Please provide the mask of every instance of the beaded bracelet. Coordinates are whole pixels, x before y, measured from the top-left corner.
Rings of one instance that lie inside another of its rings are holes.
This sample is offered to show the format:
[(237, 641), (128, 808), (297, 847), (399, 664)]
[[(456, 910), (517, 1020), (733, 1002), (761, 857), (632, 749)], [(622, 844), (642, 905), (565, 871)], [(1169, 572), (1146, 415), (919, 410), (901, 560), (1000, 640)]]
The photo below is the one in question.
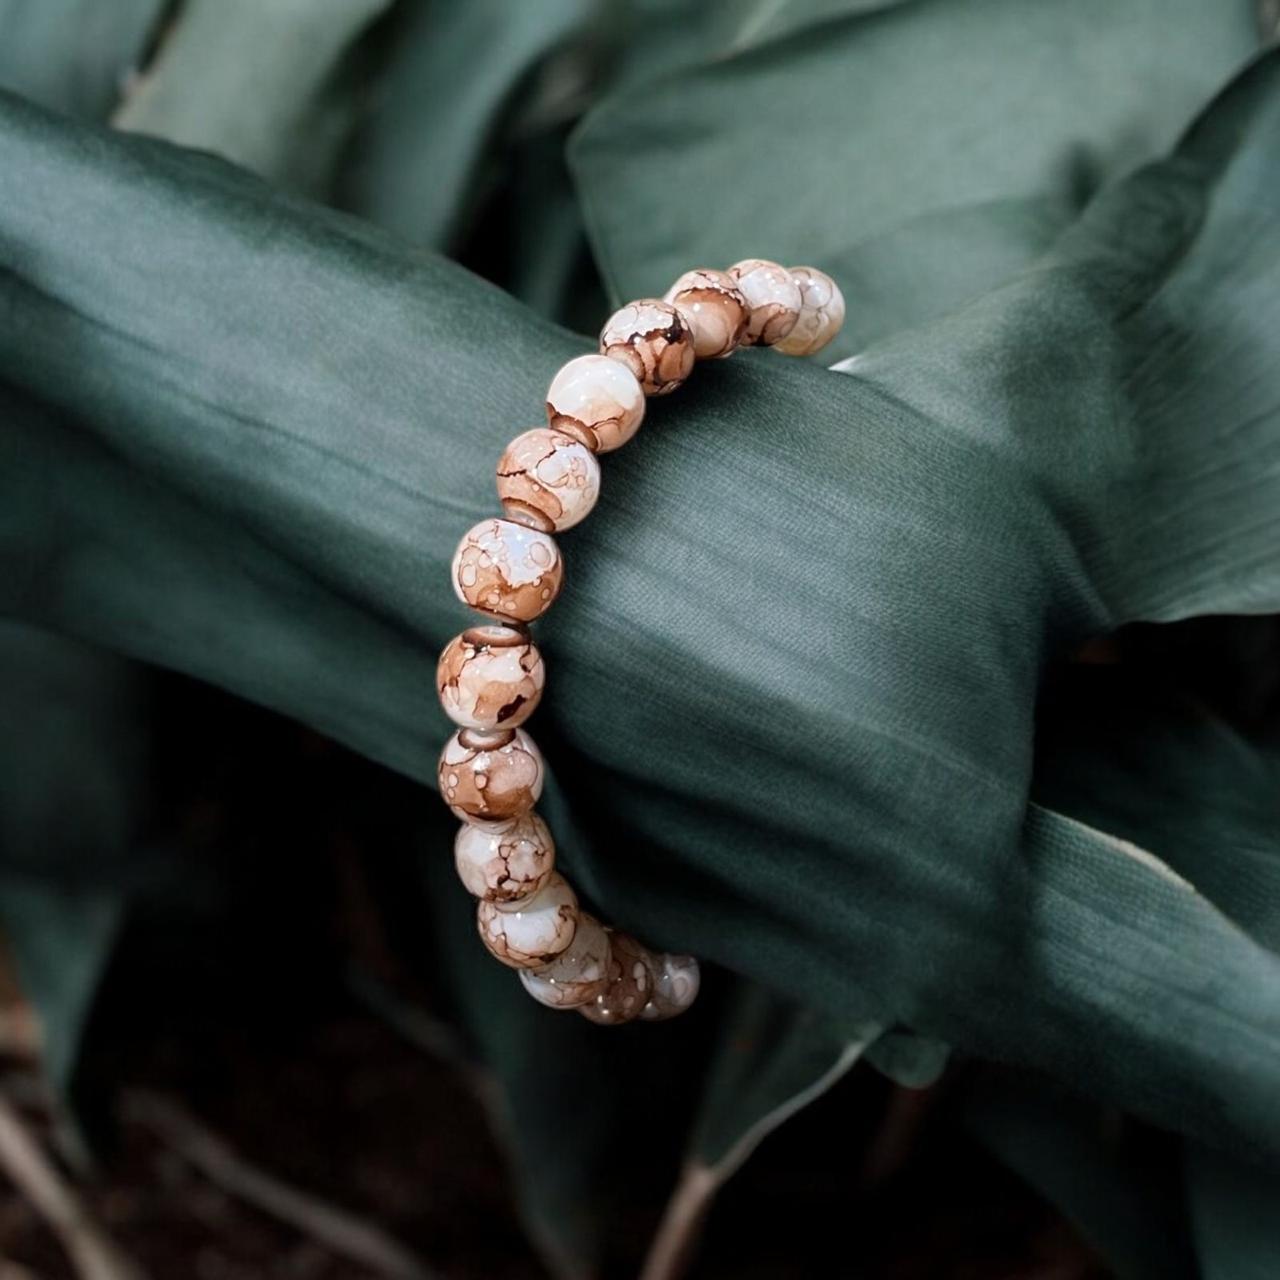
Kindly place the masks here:
[(552, 535), (578, 524), (593, 509), (600, 489), (598, 455), (619, 448), (636, 434), (645, 413), (645, 397), (669, 394), (689, 376), (695, 360), (727, 357), (739, 346), (770, 346), (788, 355), (808, 355), (824, 347), (840, 330), (845, 303), (835, 283), (821, 271), (750, 258), (724, 271), (701, 269), (683, 274), (662, 299), (641, 299), (618, 309), (600, 332), (599, 353), (572, 358), (553, 378), (546, 396), (547, 426), (527, 431), (509, 443), (497, 466), (497, 487), (505, 517), (483, 520), (464, 535), (452, 562), (453, 586), (462, 601), (495, 621), (470, 627), (448, 643), (439, 660), (436, 685), (446, 714), (459, 726), (439, 757), (440, 794), (462, 822), (455, 844), (455, 862), (461, 882), (478, 899), (479, 936), (494, 958), (518, 970), (526, 991), (545, 1006), (576, 1009), (595, 1023), (610, 1024), (672, 1017), (690, 1007), (699, 989), (699, 963), (692, 957), (651, 952), (626, 933), (607, 928), (580, 907), (574, 890), (555, 869), (551, 832), (533, 808), (543, 788), (544, 764), (534, 743), (521, 727), (542, 699), (545, 664), (526, 627), (548, 609), (561, 590), (564, 565)]

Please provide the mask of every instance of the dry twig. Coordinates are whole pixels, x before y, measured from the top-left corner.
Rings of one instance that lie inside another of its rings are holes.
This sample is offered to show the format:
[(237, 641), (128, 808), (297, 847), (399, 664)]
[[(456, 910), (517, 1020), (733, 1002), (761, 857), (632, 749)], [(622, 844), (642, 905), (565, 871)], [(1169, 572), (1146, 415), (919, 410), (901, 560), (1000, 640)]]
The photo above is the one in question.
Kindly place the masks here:
[(402, 1245), (382, 1229), (254, 1167), (174, 1102), (148, 1092), (134, 1092), (126, 1099), (126, 1117), (146, 1127), (170, 1149), (222, 1189), (314, 1239), (332, 1251), (394, 1280), (434, 1280), (431, 1273)]
[(0, 1168), (26, 1197), (60, 1240), (81, 1280), (144, 1280), (144, 1273), (107, 1235), (76, 1192), (60, 1173), (10, 1102), (0, 1095)]

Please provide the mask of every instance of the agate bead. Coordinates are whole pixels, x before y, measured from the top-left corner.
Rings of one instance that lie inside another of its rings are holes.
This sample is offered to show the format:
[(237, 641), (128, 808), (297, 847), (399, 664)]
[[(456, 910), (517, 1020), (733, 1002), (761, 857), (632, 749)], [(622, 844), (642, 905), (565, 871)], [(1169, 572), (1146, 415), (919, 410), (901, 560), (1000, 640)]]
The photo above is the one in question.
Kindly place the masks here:
[(588, 913), (581, 912), (572, 942), (545, 968), (521, 971), (520, 978), (527, 992), (542, 1004), (556, 1008), (574, 1008), (595, 1000), (609, 984), (611, 951), (609, 938), (603, 926)]
[(690, 1007), (696, 999), (700, 986), (700, 967), (694, 956), (663, 953), (655, 957), (653, 968), (653, 985), (649, 1000), (641, 1014), (642, 1019), (651, 1021), (662, 1020), (676, 1016)]
[(645, 395), (638, 379), (626, 363), (597, 354), (578, 357), (566, 363), (554, 377), (546, 394), (546, 410), (550, 427), (575, 438), (597, 453), (610, 452), (628, 442), (640, 427), (644, 415)]
[(522, 629), (499, 625), (480, 625), (466, 630), (449, 642), (441, 654), (437, 666), (437, 687), (442, 707), (451, 720), (463, 727), (486, 731), (515, 728), (528, 719), (541, 698), (545, 682), (545, 667), (539, 651)]
[(746, 259), (729, 268), (728, 274), (746, 298), (751, 310), (747, 326), (741, 341), (743, 345), (771, 346), (787, 336), (798, 322), (802, 306), (801, 289), (787, 269), (774, 262), (758, 259)]
[(672, 304), (687, 322), (693, 335), (695, 353), (698, 359), (721, 358), (730, 355), (740, 343), (750, 317), (751, 309), (745, 296), (726, 272), (709, 269), (696, 269), (681, 276), (666, 293), (664, 300)]
[(502, 454), (497, 467), (497, 489), (504, 511), (511, 520), (547, 533), (567, 529), (580, 522), (593, 508), (599, 495), (600, 467), (593, 453), (586, 445), (566, 434), (549, 428), (536, 428), (516, 437)]
[(689, 376), (695, 360), (693, 335), (687, 322), (671, 304), (658, 299), (643, 299), (628, 304), (614, 313), (600, 333), (600, 349), (602, 354), (628, 366), (647, 395), (664, 395), (674, 390)]
[(562, 876), (554, 872), (536, 895), (508, 905), (483, 901), (478, 904), (477, 927), (485, 946), (496, 959), (513, 968), (542, 968), (548, 965), (572, 943), (579, 917), (576, 894)]
[(487, 519), (473, 526), (460, 542), (451, 565), (455, 592), (465, 604), (502, 620), (530, 621), (544, 613), (558, 595), (563, 581), (563, 564), (556, 543), (545, 533), (505, 519)]
[(620, 1024), (639, 1018), (649, 1001), (652, 992), (654, 957), (630, 935), (615, 930), (609, 933), (611, 956), (608, 985), (595, 999), (581, 1006), (579, 1011), (591, 1021), (600, 1024)]
[(802, 301), (800, 316), (795, 326), (787, 336), (775, 344), (775, 349), (783, 354), (795, 356), (810, 356), (824, 347), (840, 332), (845, 316), (845, 302), (840, 289), (829, 275), (813, 267), (801, 266), (791, 268), (790, 273), (800, 289)]
[(440, 757), (438, 770), (439, 786), (442, 796), (459, 818), (491, 824), (499, 824), (521, 816), (531, 810), (541, 793), (545, 772), (541, 754), (531, 738), (522, 729), (488, 732), (460, 728), (446, 743)]
[(469, 892), (483, 900), (498, 903), (510, 902), (534, 895), (544, 886), (554, 870), (555, 852), (551, 833), (537, 813), (530, 812), (494, 830), (464, 821), (455, 840), (455, 866), (460, 879)]

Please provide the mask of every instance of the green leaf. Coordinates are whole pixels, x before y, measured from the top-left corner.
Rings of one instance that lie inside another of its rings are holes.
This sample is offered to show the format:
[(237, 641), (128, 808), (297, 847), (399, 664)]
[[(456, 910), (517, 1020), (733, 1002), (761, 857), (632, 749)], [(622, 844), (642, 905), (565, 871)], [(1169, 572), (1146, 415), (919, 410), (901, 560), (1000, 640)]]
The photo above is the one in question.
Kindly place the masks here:
[(1186, 1173), (1191, 1225), (1195, 1236), (1202, 1280), (1270, 1280), (1280, 1268), (1280, 1225), (1277, 1221), (1276, 1207), (1280, 1202), (1280, 1168), (1255, 1168), (1221, 1153), (1192, 1147), (1186, 1155)]
[(935, 1084), (943, 1075), (951, 1054), (950, 1046), (937, 1040), (895, 1028), (886, 1032), (868, 1046), (864, 1056), (867, 1063), (904, 1088), (923, 1089)]
[(23, 990), (38, 1012), (43, 1032), (45, 1069), (56, 1090), (68, 1091), (93, 995), (113, 949), (124, 904), (142, 866), (137, 850), (150, 808), (149, 690), (146, 677), (133, 663), (34, 628), (0, 622), (0, 710), (10, 731), (0, 737), (0, 926), (12, 950)]
[(1251, 0), (1080, 0), (1068, 5), (1028, 5), (1017, 0), (928, 1), (894, 6), (840, 4), (789, 6), (759, 24), (759, 37), (644, 82), (630, 83), (596, 107), (576, 134), (572, 158), (602, 272), (617, 298), (658, 294), (690, 264), (724, 265), (754, 255), (817, 264), (836, 275), (851, 303), (845, 330), (822, 359), (842, 358), (902, 328), (941, 313), (1004, 280), (1045, 248), (1103, 182), (1169, 147), (1191, 112), (1257, 47)]
[(1191, 1280), (1198, 1275), (1176, 1163), (1147, 1135), (1127, 1131), (1119, 1117), (1037, 1082), (1004, 1076), (980, 1079), (964, 1099), (963, 1119), (998, 1158), (1030, 1183), (1071, 1219), (1122, 1280)]
[(55, 887), (45, 878), (27, 879), (5, 874), (0, 877), (0, 922), (12, 951), (23, 991), (39, 1013), (43, 1036), (43, 1067), (53, 1087), (63, 1094), (69, 1089), (87, 1016), (117, 936), (124, 904), (124, 894), (111, 888), (73, 890)]
[(24, 94), (40, 104), (88, 119), (104, 119), (120, 99), (129, 76), (135, 72), (165, 6), (165, 0), (115, 0), (108, 6), (96, 0), (0, 0), (0, 87)]
[[(974, 305), (869, 353), (851, 377), (753, 352), (703, 370), (675, 405), (655, 402), (638, 444), (610, 463), (597, 518), (565, 539), (571, 585), (539, 635), (555, 677), (538, 732), (560, 785), (547, 798), (568, 870), (597, 909), (660, 945), (692, 950), (835, 1018), (901, 1023), (961, 1049), (1038, 1065), (1175, 1128), (1277, 1151), (1280, 1003), (1275, 960), (1154, 861), (1089, 825), (1028, 807), (1035, 690), (1049, 658), (1123, 619), (1280, 604), (1273, 531), (1280, 495), (1280, 388), (1270, 350), (1280, 259), (1274, 156), (1280, 133), (1280, 72), (1270, 59), (1240, 78), (1173, 157), (1108, 190), (1049, 259)], [(0, 211), (0, 372), (24, 391), (6, 402), (0, 473), (0, 608), (187, 671), (283, 710), (414, 776), (426, 777), (445, 726), (429, 699), (433, 651), (464, 618), (447, 588), (447, 562), (460, 529), (492, 508), (491, 459), (535, 405), (558, 363), (584, 346), (462, 272), (355, 223), (271, 192), (215, 160), (73, 127), (9, 101), (0, 112), (0, 167), (25, 176)]]
[(503, 0), (475, 0), (463, 5), (417, 0), (406, 7), (397, 32), (380, 101), (356, 141), (356, 155), (343, 192), (351, 208), (417, 243), (443, 249), (455, 241), (475, 205), (481, 165), (495, 144), (521, 87), (533, 68), (585, 21), (587, 0), (542, 0), (536, 4), (510, 4)]
[(693, 1130), (691, 1147), (646, 1260), (644, 1277), (680, 1275), (682, 1262), (690, 1255), (715, 1196), (773, 1131), (841, 1081), (883, 1029), (873, 1023), (840, 1027), (778, 999), (762, 989), (743, 985), (721, 1022), (705, 1090)]
[(335, 104), (325, 97), (341, 60), (356, 40), (389, 5), (388, 0), (228, 0), (184, 0), (152, 64), (113, 119), (117, 127), (216, 152), (263, 175), (290, 180), (305, 188), (323, 188), (336, 152), (351, 125), (350, 103)]

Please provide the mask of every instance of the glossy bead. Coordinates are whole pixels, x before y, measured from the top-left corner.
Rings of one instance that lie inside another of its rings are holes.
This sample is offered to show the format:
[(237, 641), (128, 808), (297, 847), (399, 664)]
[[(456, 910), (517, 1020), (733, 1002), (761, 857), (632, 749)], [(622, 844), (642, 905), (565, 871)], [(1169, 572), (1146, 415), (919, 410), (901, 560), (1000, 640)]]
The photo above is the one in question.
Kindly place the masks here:
[(554, 870), (555, 846), (549, 829), (537, 813), (529, 812), (497, 829), (491, 829), (464, 821), (455, 840), (455, 865), (460, 879), (468, 891), (478, 898), (495, 903), (511, 902), (534, 895), (544, 886)]
[(592, 1001), (605, 990), (609, 983), (611, 951), (609, 937), (602, 925), (588, 913), (580, 912), (577, 926), (571, 943), (549, 966), (536, 970), (522, 970), (519, 977), (527, 992), (540, 1003), (555, 1008), (575, 1008)]
[(446, 743), (439, 759), (438, 777), (441, 795), (459, 818), (494, 824), (520, 817), (533, 807), (542, 791), (545, 770), (541, 755), (533, 741), (522, 729), (488, 733), (471, 729), (459, 729)]
[(580, 522), (593, 508), (599, 495), (600, 467), (593, 453), (586, 445), (566, 434), (549, 428), (537, 428), (524, 433), (512, 441), (501, 456), (497, 468), (497, 489), (504, 511), (511, 520), (548, 533), (567, 529)]
[(775, 350), (787, 355), (806, 356), (821, 350), (840, 332), (845, 316), (845, 302), (840, 289), (829, 275), (813, 267), (802, 266), (790, 268), (790, 274), (800, 288), (802, 303), (800, 316), (794, 329), (784, 338), (775, 344)]
[(696, 357), (700, 359), (721, 358), (730, 355), (739, 344), (750, 318), (750, 307), (744, 295), (727, 273), (710, 269), (697, 269), (683, 274), (663, 297), (683, 315), (692, 332)]
[(453, 558), (452, 571), (455, 592), (463, 602), (498, 619), (528, 622), (546, 612), (557, 596), (563, 583), (563, 564), (556, 543), (546, 534), (506, 519), (487, 519), (473, 526), (462, 539)]
[(771, 346), (787, 336), (798, 322), (802, 306), (800, 287), (787, 269), (774, 262), (758, 259), (747, 259), (729, 268), (728, 274), (745, 296), (751, 308), (748, 324), (741, 341), (743, 345)]
[(628, 304), (615, 313), (604, 326), (600, 336), (601, 353), (626, 365), (636, 377), (646, 395), (662, 395), (671, 392), (684, 381), (692, 370), (695, 357), (693, 335), (686, 321), (672, 305), (659, 299), (643, 299)]
[(513, 968), (542, 968), (548, 965), (572, 943), (579, 917), (576, 894), (562, 876), (553, 872), (541, 890), (531, 897), (506, 905), (483, 901), (478, 904), (477, 927), (485, 946), (496, 959)]
[(641, 1014), (642, 1019), (653, 1021), (674, 1017), (688, 1009), (694, 1003), (700, 988), (700, 966), (693, 956), (664, 953), (655, 957), (653, 969), (653, 985), (649, 1000)]
[(631, 439), (639, 428), (644, 417), (645, 395), (639, 381), (626, 363), (596, 353), (575, 358), (564, 365), (552, 381), (545, 396), (549, 426), (580, 441), (595, 452), (602, 453), (617, 449)]
[(438, 661), (436, 679), (441, 705), (451, 720), (463, 727), (486, 731), (515, 728), (528, 719), (541, 698), (545, 682), (545, 666), (538, 650), (524, 630), (500, 625), (484, 625), (468, 628), (448, 643)]
[(610, 977), (608, 985), (595, 999), (580, 1007), (580, 1012), (591, 1021), (607, 1025), (626, 1023), (640, 1017), (652, 993), (654, 957), (629, 934), (615, 931), (609, 934), (611, 949)]

